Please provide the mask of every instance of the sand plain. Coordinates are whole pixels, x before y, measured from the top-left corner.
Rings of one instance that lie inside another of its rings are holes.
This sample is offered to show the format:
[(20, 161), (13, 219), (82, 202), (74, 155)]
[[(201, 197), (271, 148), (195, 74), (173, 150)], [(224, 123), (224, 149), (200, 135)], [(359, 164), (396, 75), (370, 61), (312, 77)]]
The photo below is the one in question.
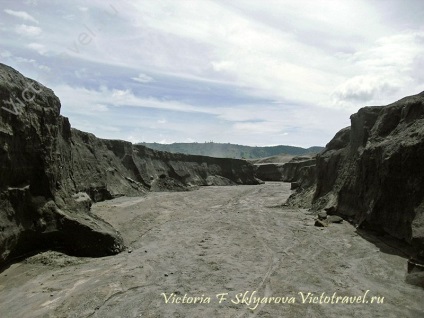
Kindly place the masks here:
[(274, 317), (424, 317), (424, 289), (405, 283), (406, 257), (390, 246), (383, 246), (363, 237), (354, 227), (346, 222), (323, 228), (314, 227), (315, 216), (306, 210), (289, 208), (283, 205), (290, 193), (290, 184), (279, 182), (268, 182), (262, 185), (219, 187), (202, 187), (195, 191), (150, 193), (144, 197), (124, 197), (95, 204), (92, 211), (113, 225), (123, 236), (128, 250), (115, 256), (98, 258), (79, 258), (52, 251), (42, 252), (12, 265), (0, 274), (0, 317), (79, 317), (159, 317)]

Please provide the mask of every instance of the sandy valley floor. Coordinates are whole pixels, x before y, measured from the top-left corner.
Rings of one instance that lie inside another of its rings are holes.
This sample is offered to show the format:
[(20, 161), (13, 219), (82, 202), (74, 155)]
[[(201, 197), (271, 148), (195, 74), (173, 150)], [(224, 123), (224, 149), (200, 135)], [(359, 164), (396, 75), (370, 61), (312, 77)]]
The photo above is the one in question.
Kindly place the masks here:
[[(130, 250), (115, 256), (100, 258), (76, 258), (56, 252), (44, 252), (11, 266), (0, 274), (0, 317), (100, 317), (298, 317), (424, 317), (424, 289), (405, 284), (406, 259), (388, 248), (384, 251), (356, 233), (355, 228), (345, 222), (324, 228), (313, 227), (314, 217), (306, 211), (281, 207), (290, 192), (288, 184), (271, 182), (264, 185), (225, 187), (206, 187), (196, 191), (172, 193), (152, 193), (142, 198), (122, 198), (96, 204), (92, 210), (116, 227), (123, 235)], [(358, 303), (346, 305), (344, 296)], [(268, 302), (259, 305), (257, 300)]]

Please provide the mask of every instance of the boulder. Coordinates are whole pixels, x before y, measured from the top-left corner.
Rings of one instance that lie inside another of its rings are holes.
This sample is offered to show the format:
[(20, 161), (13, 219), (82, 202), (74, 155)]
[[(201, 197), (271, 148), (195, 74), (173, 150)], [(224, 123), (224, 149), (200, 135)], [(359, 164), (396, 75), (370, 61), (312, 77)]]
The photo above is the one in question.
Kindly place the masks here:
[(318, 215), (318, 219), (323, 220), (327, 219), (327, 213), (324, 211), (320, 211), (322, 212), (318, 212), (317, 217)]
[(317, 219), (317, 221), (316, 219), (314, 225), (318, 227), (326, 227), (328, 226), (328, 222), (325, 220), (321, 220)]
[(327, 220), (328, 223), (341, 223), (343, 222), (343, 218), (339, 216), (335, 215), (332, 215), (328, 216), (326, 220)]

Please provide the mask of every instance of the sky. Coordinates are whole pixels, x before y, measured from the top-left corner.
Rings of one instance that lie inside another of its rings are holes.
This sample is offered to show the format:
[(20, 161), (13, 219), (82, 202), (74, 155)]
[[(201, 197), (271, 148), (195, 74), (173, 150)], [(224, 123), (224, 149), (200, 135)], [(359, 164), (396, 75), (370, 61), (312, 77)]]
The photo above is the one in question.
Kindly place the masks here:
[(127, 140), (133, 142), (226, 142), (254, 146), (277, 145), (281, 144), (307, 147), (316, 145), (323, 146), (341, 129), (350, 124), (349, 116), (363, 106), (386, 105), (406, 96), (424, 91), (424, 1), (420, 0), (210, 0), (93, 0), (89, 1), (29, 0), (0, 0), (0, 62), (8, 65), (51, 88), (61, 100), (61, 114), (69, 118), (74, 128), (90, 132), (102, 138)]

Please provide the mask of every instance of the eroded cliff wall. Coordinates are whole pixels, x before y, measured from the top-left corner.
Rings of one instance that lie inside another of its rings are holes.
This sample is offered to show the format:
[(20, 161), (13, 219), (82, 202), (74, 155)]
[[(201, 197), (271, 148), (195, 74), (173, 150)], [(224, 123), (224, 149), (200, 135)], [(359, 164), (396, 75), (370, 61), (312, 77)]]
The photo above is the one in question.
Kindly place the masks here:
[(148, 191), (188, 190), (195, 186), (207, 185), (257, 184), (258, 180), (254, 176), (254, 166), (244, 160), (224, 159), (168, 153), (152, 150), (142, 146), (135, 146), (126, 141), (100, 139), (91, 134), (72, 129), (67, 118), (60, 116), (60, 102), (52, 90), (24, 76), (8, 66), (0, 64), (0, 196), (0, 263), (12, 258), (37, 249), (52, 248), (63, 249), (76, 255), (98, 256), (116, 253), (124, 249), (123, 240), (113, 227), (90, 213), (91, 202), (104, 200), (123, 195), (142, 195)]
[[(314, 195), (309, 202), (315, 210), (326, 209), (350, 219), (359, 226), (381, 230), (397, 238), (407, 241), (422, 250), (424, 245), (424, 92), (417, 95), (406, 97), (385, 107), (364, 107), (351, 117), (351, 126), (342, 130), (329, 142), (324, 150), (317, 156), (316, 179), (311, 183)], [(303, 192), (299, 191), (289, 200), (296, 202)]]
[(81, 194), (73, 198), (74, 193), (66, 191), (67, 187), (62, 187), (62, 177), (63, 168), (60, 163), (61, 150), (64, 145), (63, 140), (66, 136), (61, 128), (60, 101), (50, 89), (30, 79), (26, 78), (13, 69), (4, 65), (0, 65), (0, 98), (1, 102), (0, 121), (0, 262), (35, 249), (49, 247), (62, 248), (79, 255), (103, 255), (117, 253), (123, 249), (123, 243), (119, 234), (108, 224), (89, 213), (90, 199)]

